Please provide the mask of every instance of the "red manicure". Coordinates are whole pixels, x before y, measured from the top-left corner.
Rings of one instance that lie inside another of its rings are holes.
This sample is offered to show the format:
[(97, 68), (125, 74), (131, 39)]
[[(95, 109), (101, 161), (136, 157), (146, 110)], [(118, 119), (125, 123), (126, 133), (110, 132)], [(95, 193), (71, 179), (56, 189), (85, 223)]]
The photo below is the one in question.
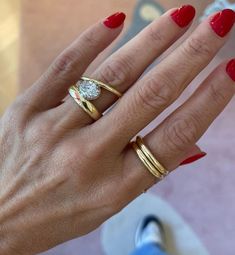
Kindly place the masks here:
[(235, 59), (232, 59), (227, 65), (226, 70), (228, 74), (232, 79), (233, 80), (235, 81)]
[(178, 26), (182, 27), (186, 27), (192, 21), (195, 16), (196, 11), (194, 7), (190, 5), (185, 5), (174, 11), (171, 15), (172, 19), (179, 25)]
[(107, 28), (111, 28), (113, 29), (118, 27), (122, 25), (126, 17), (126, 15), (122, 12), (118, 12), (114, 14), (105, 19), (105, 21), (103, 22), (105, 26), (109, 27)]
[(212, 28), (215, 32), (217, 34), (221, 37), (224, 37), (232, 28), (235, 21), (235, 13), (233, 10), (229, 9), (224, 9), (224, 10), (218, 13), (213, 16), (210, 22)]
[(201, 152), (203, 153), (198, 154), (187, 159), (180, 163), (182, 164), (179, 165), (184, 165), (192, 163), (206, 156), (207, 154), (205, 152)]

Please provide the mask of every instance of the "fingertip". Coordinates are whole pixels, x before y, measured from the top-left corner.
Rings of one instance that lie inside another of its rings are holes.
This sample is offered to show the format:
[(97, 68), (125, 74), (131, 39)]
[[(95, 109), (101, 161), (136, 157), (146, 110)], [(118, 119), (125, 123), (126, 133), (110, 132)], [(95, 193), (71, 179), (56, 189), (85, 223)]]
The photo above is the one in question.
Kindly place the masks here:
[(230, 78), (235, 82), (235, 59), (231, 59), (227, 64), (226, 67), (226, 71)]
[(171, 13), (171, 17), (174, 22), (180, 27), (182, 28), (186, 27), (191, 23), (194, 18), (196, 13), (196, 9), (191, 5), (184, 5), (179, 8), (175, 10)]
[(117, 12), (111, 15), (106, 18), (105, 19), (103, 22), (104, 25), (109, 28), (114, 29), (121, 27), (121, 24), (122, 26), (126, 18), (126, 14), (122, 12)]

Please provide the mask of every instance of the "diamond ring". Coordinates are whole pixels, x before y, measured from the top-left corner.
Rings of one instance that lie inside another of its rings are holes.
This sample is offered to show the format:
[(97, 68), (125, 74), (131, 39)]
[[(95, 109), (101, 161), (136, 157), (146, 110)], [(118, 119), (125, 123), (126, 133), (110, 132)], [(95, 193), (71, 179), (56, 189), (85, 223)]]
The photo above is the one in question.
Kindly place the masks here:
[(94, 100), (100, 97), (102, 90), (103, 89), (104, 89), (114, 94), (118, 97), (122, 97), (122, 94), (111, 86), (99, 81), (86, 77), (82, 76), (76, 85), (71, 86), (69, 89), (69, 93), (71, 96), (79, 106), (95, 120), (97, 120), (102, 116), (98, 111), (96, 108), (90, 101)]

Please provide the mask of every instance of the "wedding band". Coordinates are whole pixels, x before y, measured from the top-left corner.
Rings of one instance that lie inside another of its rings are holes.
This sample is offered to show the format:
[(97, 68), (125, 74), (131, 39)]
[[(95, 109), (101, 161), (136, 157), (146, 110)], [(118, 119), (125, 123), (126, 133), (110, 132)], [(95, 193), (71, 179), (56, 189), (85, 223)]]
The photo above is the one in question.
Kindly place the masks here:
[(152, 175), (153, 175), (157, 178), (161, 180), (162, 178), (163, 180), (163, 177), (153, 165), (149, 161), (145, 155), (135, 142), (131, 142), (131, 144), (136, 153), (141, 161)]
[(140, 136), (138, 136), (135, 142), (131, 142), (131, 144), (133, 148), (137, 154), (139, 158), (151, 174), (155, 176), (157, 178), (161, 180), (162, 179), (169, 173), (161, 163), (156, 159), (148, 148), (144, 145), (143, 140)]
[(82, 76), (76, 85), (71, 86), (69, 89), (69, 93), (78, 105), (88, 114), (89, 114), (92, 119), (97, 120), (102, 116), (96, 108), (90, 101), (94, 100), (100, 97), (102, 88), (112, 93), (118, 97), (121, 97), (122, 95), (119, 91), (115, 89), (111, 86), (100, 81), (86, 77)]
[(169, 174), (169, 171), (166, 170), (165, 167), (162, 166), (159, 161), (157, 161), (153, 154), (151, 152), (144, 144), (143, 139), (139, 136), (137, 136), (136, 141), (137, 144), (142, 151), (148, 159), (162, 175), (165, 176)]

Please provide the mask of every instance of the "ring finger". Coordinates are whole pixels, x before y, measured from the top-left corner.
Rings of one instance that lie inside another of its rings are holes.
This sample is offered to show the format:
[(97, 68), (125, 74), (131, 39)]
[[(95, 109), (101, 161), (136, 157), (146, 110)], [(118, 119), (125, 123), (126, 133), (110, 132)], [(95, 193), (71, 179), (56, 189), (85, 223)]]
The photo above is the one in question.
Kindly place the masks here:
[[(126, 91), (141, 75), (148, 66), (160, 55), (175, 41), (183, 34), (195, 15), (195, 9), (191, 6), (187, 5), (177, 9), (172, 9), (165, 13), (162, 17), (155, 21), (147, 27), (138, 35), (104, 62), (95, 72), (91, 77), (93, 78), (112, 85), (121, 92)], [(91, 123), (92, 119), (84, 112), (82, 110), (78, 111), (77, 107), (76, 107), (72, 98), (68, 98), (57, 110), (60, 119), (61, 115), (65, 116), (63, 120), (63, 126), (66, 125), (72, 126), (85, 125)], [(116, 99), (113, 95), (105, 91), (102, 92), (102, 97), (94, 101), (94, 104), (100, 112), (105, 111)], [(65, 112), (69, 114), (64, 115)]]

